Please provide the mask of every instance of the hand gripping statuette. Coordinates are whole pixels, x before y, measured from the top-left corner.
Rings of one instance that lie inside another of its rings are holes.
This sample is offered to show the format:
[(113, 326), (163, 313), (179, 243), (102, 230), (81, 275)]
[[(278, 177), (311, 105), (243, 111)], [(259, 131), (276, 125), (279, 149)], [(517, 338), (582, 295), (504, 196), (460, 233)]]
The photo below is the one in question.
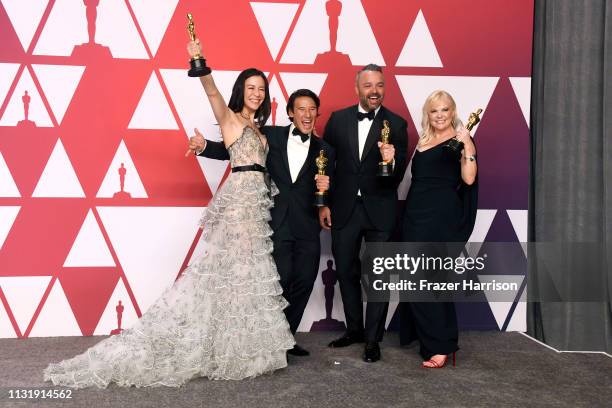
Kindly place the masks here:
[[(319, 156), (315, 159), (315, 163), (318, 170), (318, 175), (325, 175), (325, 170), (328, 162), (328, 158), (324, 156), (325, 154), (324, 150), (320, 150)], [(317, 207), (322, 207), (327, 206), (327, 198), (328, 192), (325, 190), (319, 190), (315, 192), (315, 198), (314, 205)]]
[[(378, 172), (377, 175), (381, 177), (386, 177), (391, 176), (392, 170), (392, 166), (389, 162), (383, 160), (383, 161), (379, 162)], [(385, 119), (383, 122), (383, 128), (381, 131), (381, 135), (380, 140), (383, 145), (389, 143), (389, 138), (390, 132), (389, 121)]]
[[(479, 117), (483, 110), (480, 107), (477, 111), (471, 113), (468, 119), (467, 123), (465, 127), (470, 132), (474, 127), (474, 126), (480, 122), (480, 117)], [(448, 143), (443, 146), (450, 149), (456, 153), (460, 153), (464, 147), (464, 143), (458, 140), (455, 135), (455, 137), (451, 138)]]
[[(190, 63), (190, 68), (188, 72), (188, 76), (193, 77), (199, 77), (207, 75), (211, 73), (211, 69), (206, 65), (206, 61), (201, 55), (197, 54), (191, 58)], [(196, 41), (195, 29), (195, 25), (193, 21), (192, 13), (187, 13), (187, 17), (189, 21), (187, 28), (191, 41)]]

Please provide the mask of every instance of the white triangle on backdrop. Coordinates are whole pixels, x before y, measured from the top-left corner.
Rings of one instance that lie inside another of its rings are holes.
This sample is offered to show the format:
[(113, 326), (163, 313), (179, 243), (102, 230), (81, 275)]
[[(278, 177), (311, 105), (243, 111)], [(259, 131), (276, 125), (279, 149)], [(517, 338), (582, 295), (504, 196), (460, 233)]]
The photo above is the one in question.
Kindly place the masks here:
[(11, 173), (1, 152), (0, 153), (0, 197), (21, 197), (20, 193), (15, 183)]
[(34, 55), (47, 55), (70, 56), (75, 45), (79, 45), (88, 42), (87, 22), (84, 3), (71, 0), (56, 0), (36, 45), (34, 51)]
[[(427, 97), (435, 90), (444, 90), (450, 93), (456, 103), (459, 117), (465, 124), (470, 113), (482, 107), (481, 120), (486, 114), (486, 109), (500, 77), (443, 76), (423, 76), (395, 75), (400, 89), (416, 128), (420, 133), (421, 129), (422, 107)], [(480, 125), (476, 125), (471, 133), (474, 137)]]
[(299, 89), (303, 89), (304, 88), (309, 89), (319, 96), (321, 91), (321, 90), (328, 76), (328, 73), (295, 73), (281, 72), (280, 76), (284, 85), (288, 95)]
[[(194, 128), (198, 128), (206, 139), (217, 141), (221, 140), (220, 130), (207, 97), (198, 79), (188, 77), (182, 69), (161, 69), (160, 71), (180, 120), (186, 132), (188, 137), (194, 135)], [(228, 162), (204, 158), (199, 158), (198, 162), (212, 192), (215, 193), (226, 171)], [(217, 86), (226, 103), (229, 101), (233, 85), (240, 71), (215, 71), (213, 75)]]
[[(202, 157), (198, 157), (198, 163), (201, 169), (209, 187), (212, 193), (215, 194), (220, 185), (224, 174), (227, 169), (229, 162)], [(207, 138), (209, 136), (204, 136)]]
[(478, 256), (479, 251), (483, 244), (494, 220), (497, 213), (497, 209), (478, 209), (477, 212), (474, 228), (466, 246), (467, 251), (470, 256), (474, 257)]
[(122, 163), (126, 170), (124, 191), (130, 194), (131, 198), (148, 198), (148, 195), (143, 184), (129, 152), (123, 140), (121, 140), (120, 144), (111, 163), (99, 190), (96, 197), (101, 198), (112, 198), (114, 194), (121, 191), (119, 170)]
[[(193, 129), (197, 126), (206, 137), (215, 139), (217, 135), (220, 137), (220, 133), (209, 101), (202, 87), (198, 78), (191, 78), (186, 75), (184, 69), (160, 69), (161, 74), (180, 119), (184, 129), (189, 134), (193, 134)], [(240, 71), (215, 71), (213, 75), (216, 85), (224, 99), (226, 104), (229, 102), (233, 85)], [(208, 131), (206, 127), (210, 127), (213, 131)]]
[(5, 309), (2, 303), (0, 301), (0, 338), (16, 338), (17, 335)]
[[(328, 18), (326, 10), (326, 0), (307, 0), (301, 12), (297, 23), (281, 59), (281, 63), (296, 64), (313, 64), (318, 54), (330, 51), (330, 38), (328, 26)], [(342, 10), (339, 21), (337, 44), (337, 51), (349, 55), (352, 65), (365, 65), (369, 63), (373, 63), (384, 66), (385, 62), (373, 32), (362, 4), (360, 0), (342, 0)]]
[(58, 139), (33, 193), (32, 197), (86, 197), (76, 174), (60, 139)]
[(487, 235), (494, 219), (497, 213), (497, 209), (478, 209), (477, 212), (474, 229), (468, 241), (469, 242), (484, 242)]
[(99, 213), (117, 256), (135, 296), (142, 313), (144, 313), (162, 293), (165, 289), (172, 285), (179, 272), (199, 228), (198, 222), (203, 208), (195, 207), (98, 207)]
[(130, 328), (138, 319), (136, 312), (122, 279), (119, 279), (117, 284), (94, 331), (93, 335), (109, 335), (112, 330), (116, 329), (118, 325), (116, 308), (120, 300), (122, 302), (123, 308), (121, 325), (122, 329)]
[[(513, 304), (513, 301), (493, 301), (493, 299), (500, 296), (496, 291), (488, 290), (483, 290), (484, 294), (488, 301), (489, 306), (496, 320), (499, 329), (502, 329), (504, 323)], [(525, 276), (519, 275), (478, 275), (478, 278), (481, 283), (489, 283), (493, 281), (508, 283), (516, 283), (519, 288)]]
[(142, 95), (135, 111), (128, 126), (129, 129), (168, 129), (172, 130), (179, 129), (175, 120), (167, 100), (154, 71), (150, 77), (146, 87)]
[(11, 85), (19, 68), (19, 64), (7, 63), (0, 63), (0, 105), (4, 102)]
[(0, 251), (9, 233), (20, 210), (21, 206), (0, 206)]
[[(286, 110), (286, 100), (280, 86), (277, 76), (274, 74), (269, 84), (270, 98), (272, 102), (274, 97), (277, 103), (276, 118), (275, 125), (280, 126), (286, 126), (290, 124)], [(272, 114), (267, 122), (272, 126)]]
[(91, 209), (90, 208), (84, 221), (64, 263), (63, 267), (109, 267), (116, 266), (109, 249), (104, 239), (103, 235)]
[[(70, 56), (75, 46), (89, 42), (87, 28), (86, 9), (83, 2), (71, 0), (56, 0), (34, 51), (35, 55), (47, 55)], [(148, 56), (124, 0), (100, 0), (97, 11), (95, 42), (110, 49), (111, 54), (115, 58), (147, 59)]]
[(441, 60), (421, 9), (419, 11), (396, 63), (396, 66), (409, 67), (443, 67)]
[(531, 91), (531, 77), (511, 77), (509, 78), (516, 97), (518, 101), (525, 120), (528, 126), (530, 126), (530, 113)]
[(101, 0), (98, 8), (98, 12), (96, 36), (96, 42), (100, 43), (109, 47), (114, 58), (124, 58), (147, 59), (148, 55), (145, 49), (132, 18), (127, 8), (124, 0)]
[(23, 335), (32, 318), (51, 279), (51, 276), (26, 276), (24, 277), (0, 277), (0, 287), (4, 293), (10, 308), (21, 332)]
[(146, 40), (152, 55), (155, 56), (167, 28), (178, 3), (178, 0), (129, 0), (129, 2), (143, 34)]
[(527, 256), (528, 250), (527, 244), (528, 240), (528, 210), (506, 210), (514, 230), (517, 236), (520, 243), (525, 256)]
[(58, 123), (61, 124), (62, 120), (85, 70), (85, 66), (55, 65), (39, 65), (33, 64), (32, 67), (37, 77), (49, 104)]
[(43, 101), (35, 85), (28, 69), (24, 69), (17, 85), (12, 95), (9, 103), (0, 121), (0, 126), (16, 126), (18, 122), (25, 119), (25, 115), (23, 97), (26, 91), (30, 97), (29, 110), (29, 120), (35, 122), (37, 127), (52, 127), (53, 123), (43, 103)]
[(83, 336), (79, 327), (71, 307), (67, 299), (59, 279), (56, 279), (53, 287), (46, 300), (40, 313), (37, 318), (31, 331), (28, 337), (76, 336)]
[(487, 302), (495, 319), (498, 327), (501, 330), (510, 310), (512, 306), (513, 302)]
[(510, 331), (527, 332), (527, 304), (526, 302), (527, 286), (525, 286), (521, 295), (519, 302), (518, 301), (512, 316), (506, 329), (506, 331)]
[(29, 47), (34, 34), (40, 22), (46, 8), (49, 2), (48, 0), (28, 0), (25, 6), (23, 0), (2, 0), (1, 2), (4, 7), (24, 50), (27, 51)]
[(250, 2), (251, 6), (273, 59), (276, 60), (278, 54), (296, 14), (299, 4), (295, 3), (276, 3)]
[(528, 210), (506, 210), (511, 222), (515, 232), (520, 242), (527, 242), (528, 224)]

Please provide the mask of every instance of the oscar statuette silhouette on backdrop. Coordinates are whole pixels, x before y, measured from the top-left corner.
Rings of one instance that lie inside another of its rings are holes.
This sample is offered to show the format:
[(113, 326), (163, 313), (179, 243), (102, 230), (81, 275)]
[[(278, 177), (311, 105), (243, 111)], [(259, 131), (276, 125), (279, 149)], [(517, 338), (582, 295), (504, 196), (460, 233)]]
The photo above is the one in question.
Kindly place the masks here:
[[(321, 100), (327, 101), (331, 101), (330, 104), (342, 104), (349, 100), (354, 100), (355, 96), (354, 85), (356, 69), (354, 68), (349, 55), (338, 51), (337, 48), (340, 24), (340, 18), (343, 6), (341, 0), (328, 0), (325, 4), (325, 10), (328, 17), (329, 39), (330, 46), (329, 50), (318, 54), (313, 64), (317, 72), (327, 72), (328, 76), (322, 89), (319, 96)], [(317, 123), (324, 123), (328, 120), (331, 110), (322, 110)]]
[(113, 194), (113, 198), (131, 198), (131, 194), (130, 193), (125, 191), (125, 182), (127, 170), (124, 165), (124, 163), (120, 163), (122, 164), (118, 170), (120, 182), (120, 191), (117, 192)]
[(120, 301), (119, 299), (117, 307), (116, 305), (117, 321), (117, 328), (112, 330), (109, 335), (113, 335), (120, 334), (123, 330), (121, 326), (122, 319), (122, 315), (124, 310), (124, 307), (121, 300)]
[(332, 315), (334, 294), (337, 281), (336, 271), (333, 268), (333, 262), (331, 259), (327, 261), (327, 269), (323, 270), (321, 274), (322, 282), (325, 288), (324, 290), (325, 302), (326, 317), (312, 324), (310, 331), (343, 331), (347, 328), (344, 323), (333, 318)]
[(325, 5), (328, 18), (328, 23), (330, 39), (330, 47), (329, 51), (317, 55), (314, 64), (320, 66), (327, 68), (331, 71), (337, 66), (352, 66), (349, 55), (342, 53), (337, 50), (339, 22), (339, 18), (342, 12), (342, 2), (339, 0), (328, 0)]
[(22, 128), (35, 128), (36, 126), (35, 122), (29, 120), (29, 108), (31, 100), (31, 96), (29, 95), (27, 90), (25, 90), (25, 92), (23, 96), (22, 95), (22, 100), (24, 107), (24, 120), (18, 121), (17, 126), (17, 127)]
[(74, 47), (71, 57), (82, 59), (107, 58), (112, 58), (112, 55), (108, 47), (95, 42), (96, 27), (97, 19), (97, 8), (101, 0), (83, 0), (87, 22), (88, 42)]

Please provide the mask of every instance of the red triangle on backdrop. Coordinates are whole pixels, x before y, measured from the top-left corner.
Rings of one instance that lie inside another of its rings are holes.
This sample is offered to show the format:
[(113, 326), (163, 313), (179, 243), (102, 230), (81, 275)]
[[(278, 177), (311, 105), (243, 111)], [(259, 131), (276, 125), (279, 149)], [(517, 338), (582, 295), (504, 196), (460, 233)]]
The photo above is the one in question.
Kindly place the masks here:
[(120, 273), (117, 268), (101, 267), (85, 267), (83, 268), (64, 268), (60, 273), (59, 278), (69, 303), (73, 311), (78, 324), (84, 335), (91, 336), (93, 333), (100, 318), (119, 279)]
[(13, 28), (12, 24), (9, 17), (1, 3), (0, 4), (0, 38), (2, 38), (2, 47), (0, 47), (0, 60), (5, 61), (15, 61), (19, 58), (23, 58), (24, 51), (17, 35)]
[[(57, 129), (50, 128), (42, 129), (38, 129), (34, 132), (14, 127), (6, 127), (2, 129), (2, 137), (0, 137), (0, 149), (9, 168), (22, 197), (31, 197), (35, 187), (46, 165), (56, 143), (58, 139), (58, 134)], [(26, 155), (27, 160), (23, 159)]]

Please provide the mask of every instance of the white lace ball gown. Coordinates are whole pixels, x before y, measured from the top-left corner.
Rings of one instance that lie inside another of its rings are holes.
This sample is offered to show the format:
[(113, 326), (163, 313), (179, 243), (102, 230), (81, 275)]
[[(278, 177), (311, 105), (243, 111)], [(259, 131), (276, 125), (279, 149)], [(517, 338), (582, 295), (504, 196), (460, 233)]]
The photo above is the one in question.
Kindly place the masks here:
[[(256, 376), (287, 366), (286, 353), (295, 343), (282, 309), (288, 304), (283, 297), (278, 274), (272, 256), (271, 228), (268, 224), (272, 202), (263, 173), (254, 171), (232, 173), (210, 202), (202, 222), (206, 253), (186, 269), (181, 276), (143, 315), (133, 327), (102, 341), (76, 357), (49, 365), (44, 372), (44, 379), (58, 385), (79, 388), (94, 386), (104, 388), (112, 382), (122, 386), (180, 386), (195, 377), (237, 380)], [(253, 129), (246, 127), (241, 136), (228, 150), (232, 167), (256, 164), (265, 165), (267, 150)]]

